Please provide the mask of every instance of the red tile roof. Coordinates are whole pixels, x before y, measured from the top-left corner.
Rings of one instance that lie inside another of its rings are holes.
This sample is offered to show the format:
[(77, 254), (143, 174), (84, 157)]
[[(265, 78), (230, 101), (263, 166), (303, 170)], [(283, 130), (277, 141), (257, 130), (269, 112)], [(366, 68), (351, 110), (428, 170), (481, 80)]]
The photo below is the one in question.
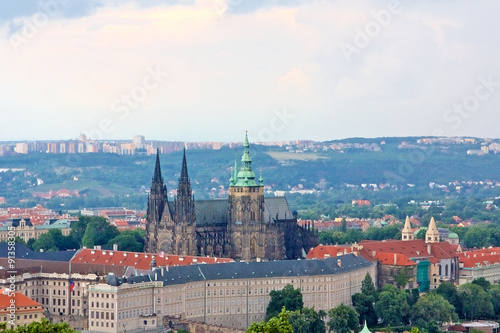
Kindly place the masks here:
[(322, 259), (330, 257), (335, 257), (339, 255), (340, 254), (341, 255), (345, 253), (349, 253), (353, 251), (353, 248), (349, 246), (344, 246), (324, 245), (320, 245), (311, 249), (307, 254), (306, 259)]
[(162, 258), (161, 254), (118, 251), (83, 249), (78, 252), (71, 260), (71, 263), (85, 263), (99, 265), (124, 266), (132, 266), (137, 269), (146, 270), (150, 269), (150, 266), (153, 256), (155, 259), (157, 267), (164, 266), (181, 266), (185, 265), (205, 263), (209, 264), (214, 263), (225, 263), (234, 261), (228, 258), (204, 257), (171, 255), (165, 254)]
[(463, 252), (459, 254), (459, 262), (466, 268), (471, 268), (481, 266), (486, 266), (496, 264), (500, 264), (500, 247), (490, 248)]
[[(11, 299), (14, 299), (16, 308), (23, 307), (34, 307), (38, 306), (41, 308), (41, 304), (18, 292), (11, 292), (5, 289), (0, 289), (0, 313), (5, 312), (7, 308), (11, 303)], [(12, 295), (11, 297), (11, 293), (13, 293)]]
[(385, 265), (404, 266), (414, 266), (417, 264), (416, 263), (403, 254), (395, 253), (388, 253), (378, 252), (375, 257), (380, 263)]

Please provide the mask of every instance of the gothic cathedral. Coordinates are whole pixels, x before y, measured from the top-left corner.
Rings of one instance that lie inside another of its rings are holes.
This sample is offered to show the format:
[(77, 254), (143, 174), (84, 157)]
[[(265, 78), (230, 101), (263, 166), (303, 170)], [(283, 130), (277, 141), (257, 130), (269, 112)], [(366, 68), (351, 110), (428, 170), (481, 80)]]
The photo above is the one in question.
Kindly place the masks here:
[(228, 257), (243, 261), (293, 259), (303, 257), (306, 252), (317, 244), (317, 235), (312, 229), (298, 226), (296, 217), (291, 212), (285, 197), (276, 197), (264, 198), (264, 185), (262, 177), (256, 178), (252, 169), (248, 138), (245, 135), (244, 150), (239, 171), (236, 165), (229, 181), (229, 199), (201, 200), (195, 202), (188, 175), (186, 155), (184, 150), (180, 179), (178, 183), (177, 196), (172, 203), (168, 201), (167, 190), (162, 177), (158, 153), (148, 202), (145, 247), (146, 252), (154, 253), (163, 252), (168, 254)]

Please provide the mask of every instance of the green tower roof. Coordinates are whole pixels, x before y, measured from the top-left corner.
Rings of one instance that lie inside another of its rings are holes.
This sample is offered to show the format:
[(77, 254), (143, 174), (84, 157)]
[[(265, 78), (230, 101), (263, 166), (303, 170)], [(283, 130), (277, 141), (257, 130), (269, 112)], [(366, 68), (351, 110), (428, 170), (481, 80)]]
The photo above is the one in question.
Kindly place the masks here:
[(251, 163), (252, 162), (249, 150), (249, 145), (248, 136), (246, 132), (245, 136), (244, 147), (244, 152), (241, 159), (241, 166), (239, 172), (236, 173), (236, 161), (235, 163), (234, 176), (230, 181), (230, 186), (254, 187), (259, 186), (263, 186), (263, 182), (256, 183), (255, 179), (255, 175), (252, 170)]
[(365, 320), (363, 329), (362, 330), (360, 333), (373, 333), (368, 329), (367, 325), (366, 320)]

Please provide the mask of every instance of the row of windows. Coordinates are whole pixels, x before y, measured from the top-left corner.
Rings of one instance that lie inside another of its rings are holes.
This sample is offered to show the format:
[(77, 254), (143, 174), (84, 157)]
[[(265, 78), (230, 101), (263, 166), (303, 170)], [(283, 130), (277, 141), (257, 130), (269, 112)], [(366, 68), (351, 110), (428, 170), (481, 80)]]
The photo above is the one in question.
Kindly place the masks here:
[[(95, 297), (93, 292), (92, 294), (91, 292), (91, 296), (94, 297), (100, 298), (98, 297), (105, 298), (110, 298), (110, 294), (106, 293), (107, 294), (103, 293), (102, 294), (98, 293), (95, 293)], [(114, 298), (114, 294), (111, 294), (111, 298)]]
[(91, 319), (94, 319), (94, 312), (95, 314), (95, 319), (101, 319), (114, 320), (114, 312), (109, 312), (91, 311)]
[[(38, 318), (38, 314), (28, 314), (30, 315), (25, 314), (24, 316), (23, 314), (23, 319), (36, 319)], [(17, 320), (20, 320), (21, 319), (21, 315), (17, 315)], [(7, 322), (8, 318), (6, 317), (4, 317), (4, 322)], [(9, 319), (10, 321), (10, 318)]]
[[(114, 327), (114, 323), (112, 321), (111, 323), (107, 322), (105, 323), (105, 327), (109, 327), (113, 328)], [(94, 321), (92, 321), (90, 322), (92, 327), (96, 326), (97, 328), (99, 325), (99, 324), (97, 321), (94, 326)], [(104, 322), (99, 323), (102, 324), (99, 326), (104, 327)]]
[(94, 303), (92, 300), (91, 305), (91, 306), (93, 309), (95, 303), (95, 306), (97, 308), (101, 307), (102, 308), (110, 308), (110, 304), (111, 304), (111, 309), (114, 309), (114, 303), (107, 303), (101, 302), (102, 303), (96, 302)]

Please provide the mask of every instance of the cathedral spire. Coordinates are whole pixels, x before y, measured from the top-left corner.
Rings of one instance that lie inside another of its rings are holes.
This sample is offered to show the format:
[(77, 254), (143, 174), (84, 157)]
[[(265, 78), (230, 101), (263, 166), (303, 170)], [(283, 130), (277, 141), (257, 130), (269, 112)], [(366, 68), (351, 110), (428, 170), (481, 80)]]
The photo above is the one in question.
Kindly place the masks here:
[[(241, 160), (241, 164), (240, 171), (235, 175), (234, 180), (233, 186), (237, 186), (250, 187), (259, 186), (255, 181), (255, 175), (252, 170), (251, 163), (252, 162), (249, 149), (250, 144), (249, 146), (248, 135), (246, 131), (245, 135), (244, 146), (244, 151)], [(236, 163), (235, 165), (235, 172), (236, 174)]]
[(156, 160), (155, 169), (153, 178), (153, 182), (159, 182), (157, 183), (163, 182), (163, 179), (161, 175), (161, 171), (159, 155), (159, 149), (157, 149), (157, 153)]
[(183, 154), (183, 158), (181, 172), (180, 181), (188, 181), (188, 173), (187, 169), (186, 154), (186, 149), (184, 148)]

